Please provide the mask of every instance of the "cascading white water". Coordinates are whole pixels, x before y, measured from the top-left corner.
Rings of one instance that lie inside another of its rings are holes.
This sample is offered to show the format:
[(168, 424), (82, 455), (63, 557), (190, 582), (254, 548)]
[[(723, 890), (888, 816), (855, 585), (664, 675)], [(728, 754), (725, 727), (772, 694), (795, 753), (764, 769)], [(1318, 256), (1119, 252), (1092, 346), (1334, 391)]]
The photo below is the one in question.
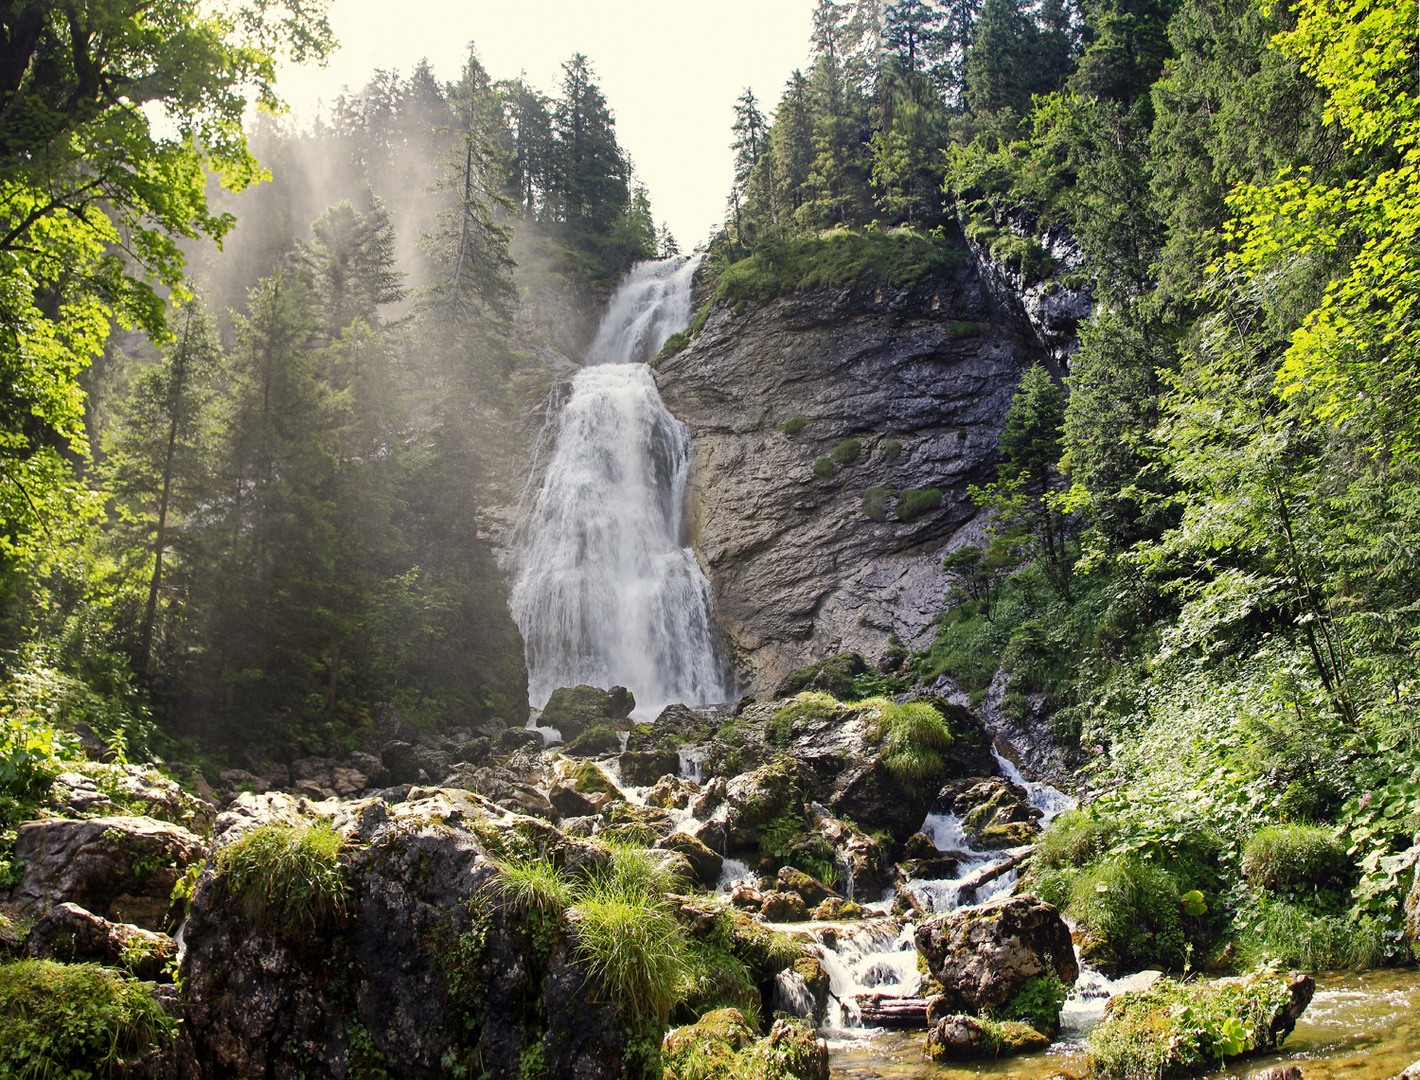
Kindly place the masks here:
[(576, 377), (558, 422), (556, 444), (533, 510), (509, 606), (524, 638), (532, 706), (541, 708), (555, 688), (583, 684), (629, 687), (636, 699), (638, 716), (652, 716), (669, 703), (703, 704), (727, 700), (730, 696), (710, 585), (684, 538), (684, 501), (692, 448), (688, 428), (667, 411), (645, 360), (655, 355), (672, 333), (688, 324), (695, 256), (639, 264), (615, 293), (591, 351), (589, 364)]

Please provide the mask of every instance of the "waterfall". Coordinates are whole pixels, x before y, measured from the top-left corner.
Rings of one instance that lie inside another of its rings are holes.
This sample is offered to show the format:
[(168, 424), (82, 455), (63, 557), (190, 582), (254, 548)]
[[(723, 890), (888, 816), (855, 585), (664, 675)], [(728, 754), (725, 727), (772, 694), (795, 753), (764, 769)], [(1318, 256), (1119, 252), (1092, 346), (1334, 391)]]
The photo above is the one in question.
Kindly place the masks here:
[(524, 637), (531, 705), (540, 709), (555, 688), (580, 684), (628, 686), (637, 700), (637, 715), (652, 716), (669, 703), (705, 704), (731, 697), (710, 586), (685, 538), (684, 505), (692, 447), (688, 428), (665, 408), (646, 361), (657, 353), (671, 333), (688, 325), (691, 286), (698, 255), (638, 264), (614, 294), (590, 353), (590, 362), (576, 377), (557, 423), (556, 444), (532, 512), (509, 607)]

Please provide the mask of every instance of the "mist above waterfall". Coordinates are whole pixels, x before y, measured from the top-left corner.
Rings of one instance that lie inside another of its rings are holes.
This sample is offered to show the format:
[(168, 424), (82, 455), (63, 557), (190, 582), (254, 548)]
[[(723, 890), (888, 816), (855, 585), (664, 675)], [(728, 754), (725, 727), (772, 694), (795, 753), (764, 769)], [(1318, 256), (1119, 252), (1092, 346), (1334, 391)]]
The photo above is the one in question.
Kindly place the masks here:
[(593, 362), (574, 378), (571, 395), (558, 420), (556, 446), (532, 514), (510, 607), (524, 638), (532, 705), (541, 707), (555, 688), (580, 684), (628, 686), (636, 697), (639, 714), (653, 714), (672, 701), (693, 704), (721, 701), (730, 696), (710, 585), (685, 539), (684, 504), (691, 449), (690, 431), (665, 408), (647, 364), (627, 360), (655, 355), (669, 335), (689, 322), (690, 284), (698, 259), (676, 258), (638, 264), (614, 295), (592, 350)]

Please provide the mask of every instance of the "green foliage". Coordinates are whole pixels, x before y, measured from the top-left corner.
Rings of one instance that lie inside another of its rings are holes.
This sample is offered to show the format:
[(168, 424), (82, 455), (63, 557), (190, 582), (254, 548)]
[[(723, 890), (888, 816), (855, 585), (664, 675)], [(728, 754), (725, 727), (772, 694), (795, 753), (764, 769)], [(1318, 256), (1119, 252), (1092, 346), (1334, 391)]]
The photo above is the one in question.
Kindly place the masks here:
[(127, 1075), (153, 1047), (169, 1042), (177, 1033), (177, 1021), (167, 1015), (152, 994), (149, 986), (123, 974), (90, 964), (68, 965), (46, 960), (23, 960), (0, 964), (0, 1072), (24, 1080), (89, 1080)]
[(1134, 856), (1108, 858), (1081, 873), (1072, 885), (1066, 914), (1077, 923), (1089, 944), (1081, 947), (1083, 956), (1117, 964), (1120, 970), (1138, 970), (1153, 966), (1181, 970), (1187, 957), (1188, 936), (1184, 923), (1181, 894), (1176, 877), (1166, 869)]
[(346, 916), (350, 889), (339, 857), (345, 841), (328, 823), (317, 821), (297, 826), (259, 825), (217, 852), (213, 865), (225, 879), (227, 898), (259, 929), (301, 941), (324, 932)]
[(834, 476), (835, 470), (833, 462), (829, 457), (820, 457), (813, 462), (812, 469), (813, 473), (821, 479), (826, 480), (830, 479)]
[(1273, 1025), (1289, 1001), (1286, 978), (1266, 969), (1240, 981), (1182, 984), (1163, 978), (1147, 991), (1127, 993), (1112, 1003), (1106, 1018), (1091, 1032), (1088, 1043), (1090, 1065), (1099, 1075), (1124, 1080), (1153, 1080), (1172, 1075), (1198, 1075), (1224, 1066), (1225, 1058), (1254, 1050), (1264, 1051), (1276, 1048), (1284, 1037), (1274, 1033)]
[(1266, 826), (1249, 838), (1243, 849), (1242, 872), (1251, 886), (1274, 892), (1294, 890), (1300, 887), (1316, 888), (1348, 884), (1354, 870), (1342, 844), (1331, 829), (1305, 825)]
[(579, 889), (573, 919), (578, 951), (607, 1000), (617, 1003), (632, 1017), (645, 1017), (663, 1026), (679, 996), (682, 975), (687, 965), (685, 935), (656, 881), (619, 873), (604, 877), (594, 877), (586, 887)]
[(1317, 912), (1315, 904), (1263, 898), (1243, 908), (1235, 919), (1236, 945), (1242, 963), (1250, 967), (1268, 964), (1311, 972), (1375, 967), (1387, 959), (1387, 947), (1380, 925), (1369, 917), (1353, 922), (1338, 906), (1327, 912)]
[(1053, 1036), (1058, 1029), (1060, 1012), (1071, 990), (1052, 971), (1027, 980), (1013, 999), (996, 1014), (997, 1019), (1018, 1020), (1029, 1024), (1042, 1034)]
[(887, 503), (892, 494), (890, 489), (881, 487), (866, 488), (862, 493), (862, 506), (864, 514), (871, 520), (881, 522), (886, 521), (888, 516)]
[(578, 756), (593, 756), (619, 750), (620, 743), (617, 733), (602, 723), (589, 728), (566, 746), (565, 753)]
[(925, 514), (939, 509), (942, 502), (942, 492), (937, 488), (922, 490), (911, 489), (898, 492), (895, 513), (899, 520), (905, 523), (913, 521)]
[[(900, 456), (902, 449), (902, 445), (900, 441), (892, 439), (888, 439), (879, 444), (878, 451), (878, 456), (881, 461), (887, 464), (894, 464)], [(869, 489), (873, 490), (885, 490), (883, 489)]]
[(833, 229), (817, 235), (802, 235), (783, 240), (766, 237), (750, 257), (719, 267), (714, 299), (734, 305), (744, 300), (764, 302), (798, 291), (853, 285), (865, 280), (893, 286), (911, 286), (929, 275), (949, 275), (960, 265), (961, 253), (942, 235), (906, 230), (889, 231)]
[(830, 456), (834, 463), (843, 466), (850, 465), (857, 461), (861, 453), (862, 447), (861, 440), (850, 438), (842, 441), (835, 446)]
[(1039, 865), (1052, 868), (1082, 867), (1098, 858), (1111, 845), (1112, 837), (1110, 825), (1076, 809), (1059, 814), (1050, 824), (1038, 842), (1034, 858)]
[(810, 425), (813, 422), (801, 417), (794, 417), (780, 426), (780, 430), (791, 437)]
[(651, 367), (656, 367), (663, 361), (679, 353), (689, 346), (692, 336), (692, 330), (685, 330), (671, 335), (651, 362)]

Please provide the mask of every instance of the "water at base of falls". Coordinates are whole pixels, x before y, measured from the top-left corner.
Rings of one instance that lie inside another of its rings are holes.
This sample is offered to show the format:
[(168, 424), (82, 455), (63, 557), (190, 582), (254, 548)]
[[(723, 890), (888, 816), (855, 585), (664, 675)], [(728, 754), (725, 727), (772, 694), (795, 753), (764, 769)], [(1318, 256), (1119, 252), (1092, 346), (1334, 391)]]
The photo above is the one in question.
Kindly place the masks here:
[(556, 444), (531, 516), (509, 607), (524, 637), (531, 705), (541, 709), (555, 688), (583, 684), (629, 687), (637, 701), (637, 716), (653, 716), (669, 703), (703, 704), (727, 700), (732, 695), (715, 615), (712, 589), (685, 538), (684, 505), (692, 445), (688, 429), (666, 409), (647, 364), (671, 333), (688, 324), (695, 257), (655, 261), (637, 266), (613, 297), (590, 354), (590, 363), (573, 380), (571, 395), (557, 420)]

